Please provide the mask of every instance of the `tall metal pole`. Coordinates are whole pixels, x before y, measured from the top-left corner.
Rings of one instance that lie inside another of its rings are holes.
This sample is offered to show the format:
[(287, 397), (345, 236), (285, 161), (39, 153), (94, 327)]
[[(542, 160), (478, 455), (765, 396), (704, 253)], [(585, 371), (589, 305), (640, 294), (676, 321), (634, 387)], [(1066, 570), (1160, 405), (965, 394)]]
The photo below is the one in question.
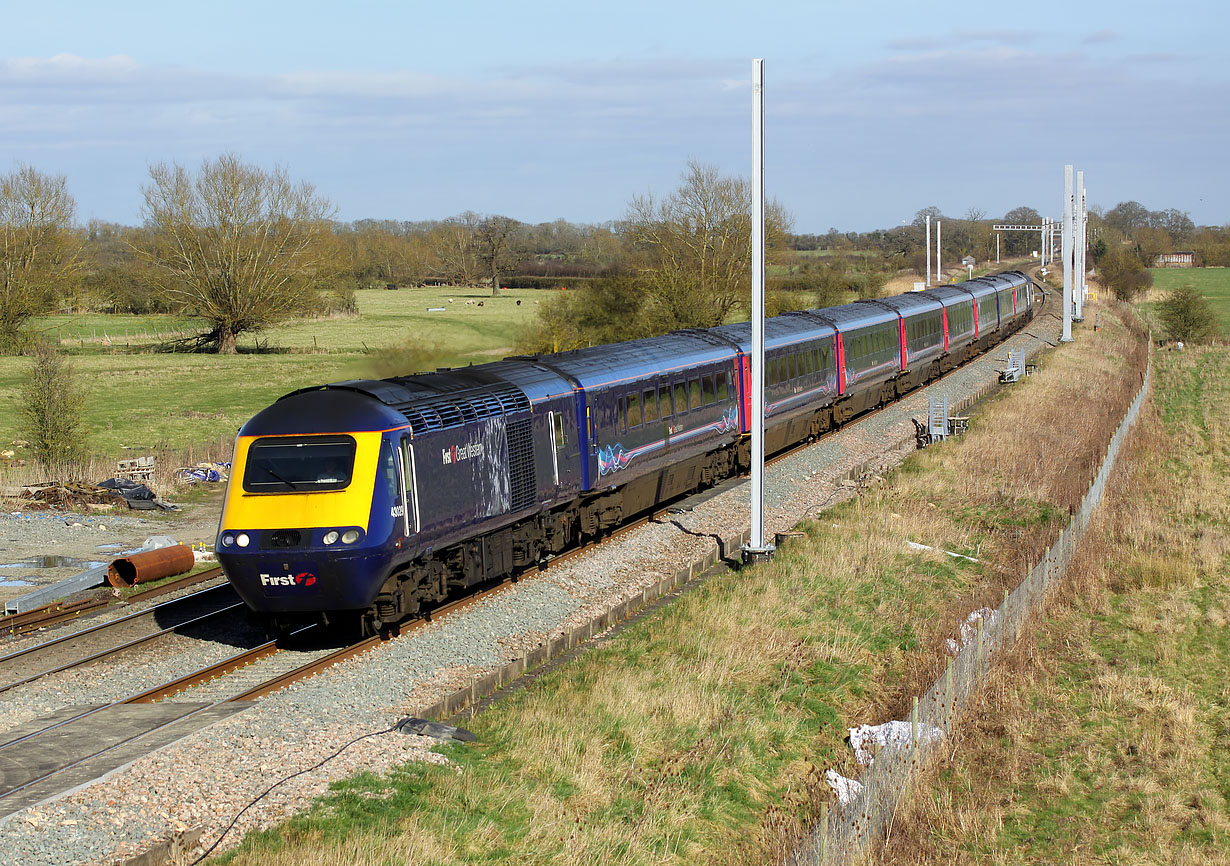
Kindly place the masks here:
[(744, 562), (766, 561), (772, 554), (773, 548), (765, 544), (763, 505), (764, 483), (764, 338), (765, 256), (764, 226), (765, 222), (763, 136), (764, 106), (764, 59), (753, 59), (753, 172), (752, 207), (752, 353), (750, 361), (751, 387), (751, 401), (749, 425), (751, 436), (751, 527), (749, 543), (744, 550)]
[(1065, 168), (1065, 190), (1063, 204), (1062, 265), (1064, 273), (1063, 284), (1062, 335), (1059, 342), (1072, 342), (1073, 261), (1072, 257), (1073, 239), (1073, 166), (1069, 163)]
[(1087, 189), (1083, 183), (1083, 171), (1080, 186), (1080, 201), (1081, 227), (1079, 248), (1080, 252), (1080, 259), (1081, 299), (1082, 303), (1088, 299), (1087, 269), (1088, 243), (1087, 245), (1088, 229)]
[(1084, 171), (1076, 171), (1076, 181), (1074, 193), (1074, 245), (1073, 249), (1074, 269), (1073, 297), (1074, 305), (1074, 321), (1083, 321), (1083, 306), (1085, 291), (1084, 256)]
[(941, 262), (941, 251), (942, 221), (938, 219), (936, 221), (936, 283), (942, 283), (943, 279), (943, 274)]
[(1044, 268), (1049, 260), (1050, 238), (1050, 225), (1049, 218), (1043, 217), (1043, 224), (1040, 256), (1041, 258), (1041, 264)]
[(928, 213), (926, 216), (926, 237), (925, 241), (926, 255), (926, 286), (930, 288), (932, 279), (931, 266), (931, 217)]
[(996, 232), (996, 261), (997, 265), (1000, 264), (1000, 233)]

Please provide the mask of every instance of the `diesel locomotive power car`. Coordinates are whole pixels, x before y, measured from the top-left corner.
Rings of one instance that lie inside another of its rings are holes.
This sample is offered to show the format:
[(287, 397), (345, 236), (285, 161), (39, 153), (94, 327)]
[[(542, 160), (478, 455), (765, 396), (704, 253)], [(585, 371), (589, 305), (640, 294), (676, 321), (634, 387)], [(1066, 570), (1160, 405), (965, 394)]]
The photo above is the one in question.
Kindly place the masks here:
[[(373, 633), (465, 589), (540, 561), (655, 505), (728, 477), (750, 464), (750, 322), (553, 354), (517, 357), (482, 365), (385, 379), (347, 381), (293, 391), (256, 415), (239, 431), (215, 550), (225, 573), (249, 608), (280, 632), (307, 620), (357, 618)], [(1037, 310), (1032, 282), (1021, 272), (1008, 272), (924, 291), (787, 314), (765, 321), (765, 442), (768, 453), (812, 437), (925, 383), (1021, 328)]]

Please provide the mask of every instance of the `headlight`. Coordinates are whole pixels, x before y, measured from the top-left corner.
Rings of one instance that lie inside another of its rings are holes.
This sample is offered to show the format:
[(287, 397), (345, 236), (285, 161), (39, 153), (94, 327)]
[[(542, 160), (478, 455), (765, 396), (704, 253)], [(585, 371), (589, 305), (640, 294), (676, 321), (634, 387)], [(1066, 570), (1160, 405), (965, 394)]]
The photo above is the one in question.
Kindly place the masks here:
[(340, 534), (335, 530), (331, 530), (325, 533), (322, 540), (325, 545), (331, 545), (337, 542)]
[(346, 531), (342, 534), (341, 539), (344, 544), (353, 544), (359, 540), (360, 536), (360, 531), (353, 529), (351, 529)]
[(240, 547), (246, 548), (250, 542), (249, 536), (245, 533), (239, 533), (235, 539), (236, 544)]
[(229, 534), (224, 534), (221, 538), (221, 544), (228, 547), (234, 544), (234, 537)]

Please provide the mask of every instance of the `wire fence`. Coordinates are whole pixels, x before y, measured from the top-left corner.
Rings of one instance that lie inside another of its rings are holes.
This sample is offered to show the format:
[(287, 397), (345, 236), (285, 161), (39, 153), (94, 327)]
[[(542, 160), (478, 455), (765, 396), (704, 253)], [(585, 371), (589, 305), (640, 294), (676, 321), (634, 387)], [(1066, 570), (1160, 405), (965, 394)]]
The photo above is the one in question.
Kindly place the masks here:
[(1071, 520), (1041, 561), (1029, 570), (1020, 584), (1005, 596), (1000, 608), (975, 612), (967, 622), (955, 653), (942, 676), (915, 703), (909, 720), (893, 726), (895, 735), (883, 746), (871, 748), (872, 761), (853, 784), (840, 782), (846, 793), (835, 807), (822, 806), (820, 816), (801, 846), (785, 862), (786, 866), (842, 866), (860, 861), (874, 845), (885, 838), (903, 797), (907, 796), (919, 771), (944, 752), (944, 743), (957, 718), (990, 673), (995, 658), (1013, 646), (1032, 611), (1036, 609), (1050, 588), (1064, 575), (1093, 512), (1103, 496), (1105, 486), (1120, 449), (1150, 390), (1152, 371), (1150, 355), (1142, 385), (1108, 445), (1099, 469)]

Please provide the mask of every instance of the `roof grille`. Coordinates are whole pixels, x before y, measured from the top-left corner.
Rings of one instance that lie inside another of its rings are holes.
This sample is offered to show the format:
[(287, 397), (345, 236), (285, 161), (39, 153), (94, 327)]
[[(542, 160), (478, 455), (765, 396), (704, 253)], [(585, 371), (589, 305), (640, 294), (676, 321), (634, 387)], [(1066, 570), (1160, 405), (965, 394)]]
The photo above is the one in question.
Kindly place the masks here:
[(486, 418), (530, 410), (530, 402), (523, 392), (511, 385), (494, 384), (489, 386), (423, 398), (398, 408), (411, 424), (415, 434), (458, 427)]

